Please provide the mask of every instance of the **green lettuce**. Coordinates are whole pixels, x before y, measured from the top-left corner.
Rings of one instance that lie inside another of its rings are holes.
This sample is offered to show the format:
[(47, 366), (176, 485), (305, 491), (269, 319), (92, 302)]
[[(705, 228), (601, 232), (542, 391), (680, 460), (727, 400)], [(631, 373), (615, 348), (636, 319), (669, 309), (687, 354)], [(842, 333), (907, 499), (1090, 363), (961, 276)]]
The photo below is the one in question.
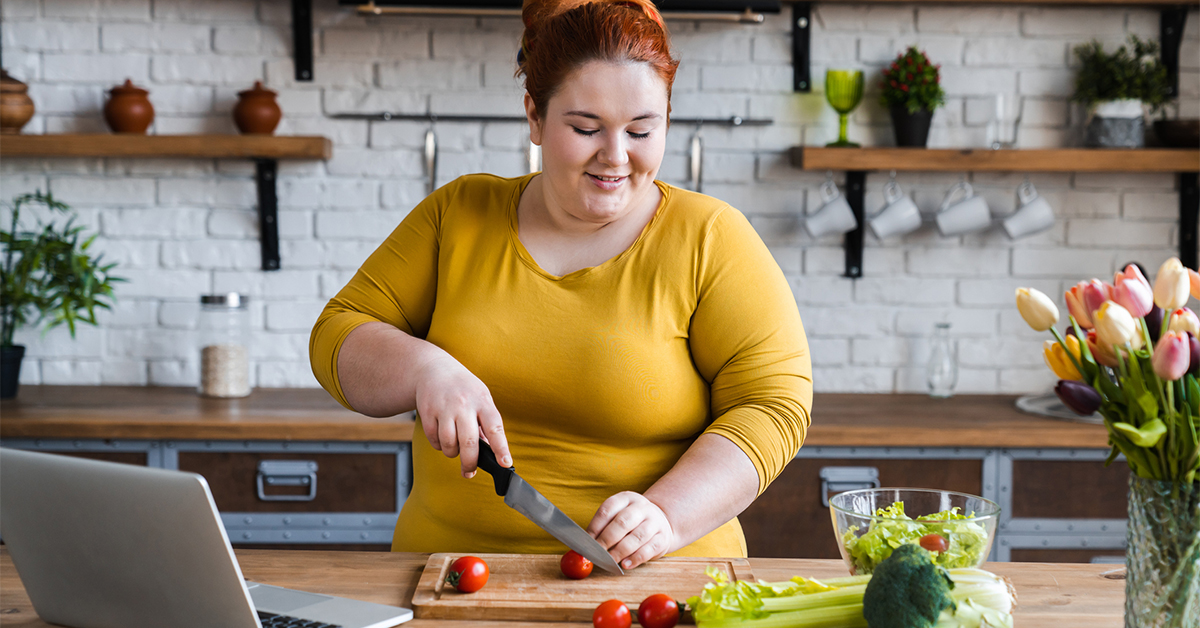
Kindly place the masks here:
[(919, 543), (920, 538), (929, 534), (938, 534), (947, 540), (949, 545), (946, 551), (933, 554), (933, 563), (945, 569), (975, 567), (981, 562), (989, 544), (988, 532), (983, 525), (973, 521), (963, 521), (975, 518), (973, 513), (966, 515), (960, 513), (958, 507), (912, 519), (905, 514), (903, 502), (896, 502), (890, 506), (876, 510), (876, 516), (887, 519), (872, 521), (866, 532), (859, 536), (860, 526), (850, 526), (843, 535), (842, 540), (858, 574), (870, 574), (881, 561), (889, 557), (894, 549), (908, 543)]

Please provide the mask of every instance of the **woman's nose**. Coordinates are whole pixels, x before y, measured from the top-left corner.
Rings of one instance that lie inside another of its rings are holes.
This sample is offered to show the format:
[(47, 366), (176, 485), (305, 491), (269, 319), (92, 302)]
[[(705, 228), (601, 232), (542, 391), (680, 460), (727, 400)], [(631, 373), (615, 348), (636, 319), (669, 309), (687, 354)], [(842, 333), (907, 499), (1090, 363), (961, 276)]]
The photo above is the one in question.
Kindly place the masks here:
[(619, 132), (606, 135), (606, 140), (598, 155), (598, 160), (605, 165), (614, 166), (622, 166), (629, 162), (627, 141), (623, 132)]

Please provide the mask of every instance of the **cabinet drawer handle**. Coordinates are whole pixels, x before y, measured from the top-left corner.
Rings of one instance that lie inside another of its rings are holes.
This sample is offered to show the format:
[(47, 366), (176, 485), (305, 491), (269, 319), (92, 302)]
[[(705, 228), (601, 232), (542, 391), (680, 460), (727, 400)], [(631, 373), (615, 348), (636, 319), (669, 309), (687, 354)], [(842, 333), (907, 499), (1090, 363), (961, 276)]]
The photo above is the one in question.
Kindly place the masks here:
[(821, 467), (819, 474), (821, 481), (821, 488), (820, 493), (822, 506), (829, 507), (829, 495), (852, 490), (875, 488), (881, 487), (878, 469), (874, 467)]
[[(263, 501), (311, 501), (315, 499), (317, 488), (317, 474), (318, 464), (314, 461), (267, 460), (258, 462), (256, 484), (258, 498)], [(265, 491), (265, 486), (303, 486), (308, 488), (308, 493), (304, 495), (292, 495), (282, 494), (268, 495)]]

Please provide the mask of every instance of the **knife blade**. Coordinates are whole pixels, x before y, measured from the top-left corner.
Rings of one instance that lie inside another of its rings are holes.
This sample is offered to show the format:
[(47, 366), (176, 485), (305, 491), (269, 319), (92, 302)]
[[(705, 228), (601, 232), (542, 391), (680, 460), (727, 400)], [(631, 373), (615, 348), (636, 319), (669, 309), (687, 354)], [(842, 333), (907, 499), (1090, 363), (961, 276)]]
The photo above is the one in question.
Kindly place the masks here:
[(624, 575), (624, 571), (603, 546), (564, 513), (517, 474), (514, 467), (504, 467), (500, 465), (493, 451), (487, 443), (480, 439), (478, 467), (492, 476), (497, 495), (504, 497), (505, 504), (522, 514), (542, 529), (599, 567), (611, 573)]

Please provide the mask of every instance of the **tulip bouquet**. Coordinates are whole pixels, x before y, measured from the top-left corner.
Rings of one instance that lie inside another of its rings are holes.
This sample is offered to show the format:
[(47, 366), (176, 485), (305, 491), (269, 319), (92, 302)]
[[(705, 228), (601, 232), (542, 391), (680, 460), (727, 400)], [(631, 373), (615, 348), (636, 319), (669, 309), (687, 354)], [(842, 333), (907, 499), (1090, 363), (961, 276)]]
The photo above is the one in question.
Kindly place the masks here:
[(1079, 415), (1102, 414), (1112, 448), (1108, 462), (1123, 453), (1133, 473), (1148, 480), (1193, 483), (1200, 468), (1200, 382), (1196, 379), (1200, 369), (1200, 318), (1185, 305), (1190, 294), (1200, 299), (1200, 275), (1184, 266), (1174, 257), (1160, 267), (1153, 288), (1136, 265), (1130, 265), (1115, 275), (1112, 285), (1095, 279), (1077, 284), (1064, 294), (1070, 320), (1064, 336), (1054, 326), (1059, 322), (1059, 310), (1048, 296), (1032, 288), (1019, 288), (1016, 293), (1017, 308), (1026, 322), (1037, 331), (1050, 331), (1056, 339), (1045, 341), (1044, 356), (1047, 364), (1060, 379), (1054, 390), (1061, 401)]

